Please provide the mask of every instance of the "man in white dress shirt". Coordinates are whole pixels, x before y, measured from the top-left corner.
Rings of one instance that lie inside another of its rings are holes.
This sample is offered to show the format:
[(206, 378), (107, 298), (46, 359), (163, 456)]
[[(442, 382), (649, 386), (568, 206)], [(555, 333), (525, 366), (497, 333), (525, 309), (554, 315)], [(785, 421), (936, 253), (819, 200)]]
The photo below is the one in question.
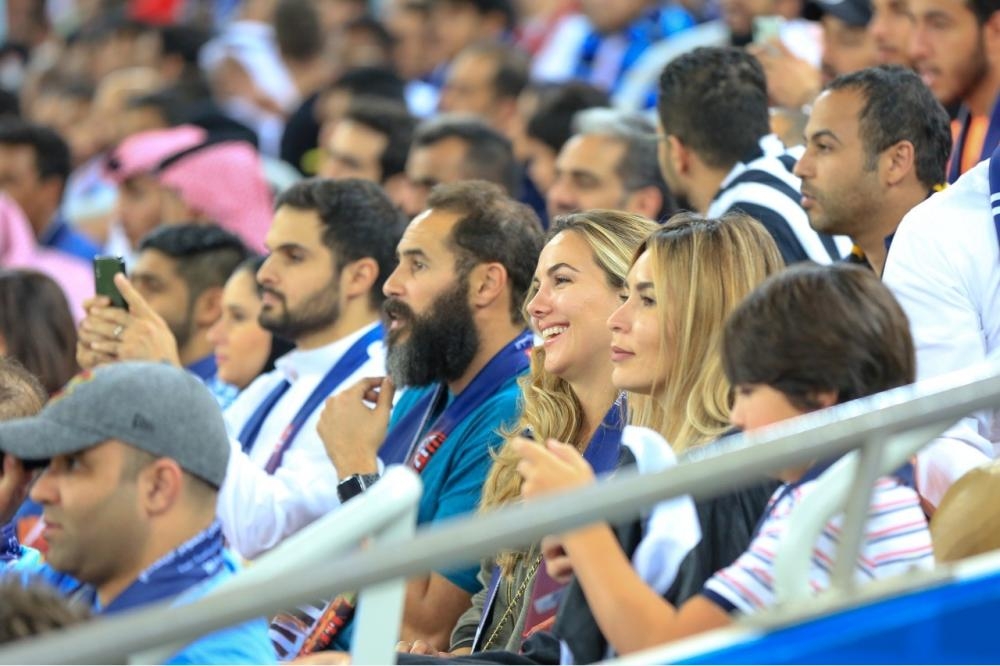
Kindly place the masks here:
[(224, 413), (234, 443), (227, 479), (219, 495), (218, 512), (229, 544), (244, 557), (253, 558), (337, 506), (338, 473), (330, 462), (315, 428), (326, 397), (367, 377), (385, 375), (384, 350), (379, 319), (383, 283), (395, 266), (395, 247), (406, 222), (376, 183), (353, 179), (337, 180), (313, 179), (296, 184), (280, 197), (266, 242), (270, 255), (257, 274), (262, 288), (261, 326), (295, 343), (297, 348), (277, 361), (275, 370), (256, 379)]

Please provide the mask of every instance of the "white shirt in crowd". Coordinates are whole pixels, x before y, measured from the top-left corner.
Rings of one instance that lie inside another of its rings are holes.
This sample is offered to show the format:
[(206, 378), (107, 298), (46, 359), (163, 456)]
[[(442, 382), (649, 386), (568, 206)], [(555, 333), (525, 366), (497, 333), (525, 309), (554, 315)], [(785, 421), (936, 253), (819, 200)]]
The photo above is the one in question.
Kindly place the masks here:
[[(908, 316), (916, 347), (918, 380), (935, 377), (979, 363), (1000, 348), (1000, 248), (991, 210), (987, 160), (963, 175), (954, 185), (926, 200), (908, 213), (895, 233), (882, 278), (899, 301)], [(963, 473), (997, 455), (1000, 436), (1000, 410), (977, 413), (961, 421), (918, 456), (917, 484), (924, 496), (937, 504), (947, 487)]]
[[(285, 454), (280, 467), (271, 476), (264, 470), (281, 435), (328, 371), (357, 340), (374, 328), (373, 324), (337, 341), (317, 349), (305, 351), (295, 350), (277, 360), (276, 369), (258, 378), (242, 392), (224, 414), (231, 438), (232, 451), (225, 480), (218, 497), (218, 514), (230, 546), (243, 557), (253, 559), (339, 505), (337, 494), (338, 477), (316, 430), (323, 403), (313, 411)], [(244, 454), (237, 438), (248, 419), (285, 378), (292, 384), (269, 413), (249, 454)], [(385, 375), (385, 348), (380, 340), (368, 348), (369, 359), (332, 392), (337, 393), (368, 377)]]

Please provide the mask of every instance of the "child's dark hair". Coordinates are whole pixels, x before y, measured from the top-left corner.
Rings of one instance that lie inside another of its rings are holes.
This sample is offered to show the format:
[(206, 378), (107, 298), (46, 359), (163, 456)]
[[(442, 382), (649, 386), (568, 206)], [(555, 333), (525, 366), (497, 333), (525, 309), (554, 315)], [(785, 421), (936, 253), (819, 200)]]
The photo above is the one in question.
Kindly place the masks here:
[(900, 305), (873, 272), (862, 267), (843, 264), (828, 266), (800, 264), (766, 280), (737, 307), (726, 322), (723, 339), (723, 361), (726, 374), (733, 386), (744, 384), (764, 384), (781, 391), (799, 410), (817, 409), (816, 394), (836, 390), (838, 404), (914, 382), (915, 376), (915, 353), (907, 319)]

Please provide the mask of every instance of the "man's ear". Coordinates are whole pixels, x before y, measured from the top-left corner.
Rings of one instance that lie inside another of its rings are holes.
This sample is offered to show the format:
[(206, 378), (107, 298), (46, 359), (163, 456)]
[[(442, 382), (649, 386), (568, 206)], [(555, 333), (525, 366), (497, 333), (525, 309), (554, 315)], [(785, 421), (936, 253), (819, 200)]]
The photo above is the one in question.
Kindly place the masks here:
[(880, 157), (887, 185), (896, 186), (903, 181), (907, 175), (915, 171), (915, 149), (912, 143), (904, 140), (898, 142), (884, 151)]
[(469, 284), (471, 304), (476, 309), (488, 307), (506, 294), (508, 290), (508, 276), (506, 268), (502, 264), (495, 262), (481, 264), (472, 269), (469, 276)]
[(656, 186), (646, 186), (630, 193), (626, 199), (626, 209), (630, 212), (640, 215), (652, 220), (656, 221), (663, 206), (663, 194)]
[(365, 257), (349, 263), (342, 269), (340, 279), (340, 288), (342, 296), (348, 299), (362, 296), (367, 297), (378, 278), (379, 268), (375, 259), (370, 257)]
[(194, 305), (193, 312), (195, 324), (200, 328), (209, 328), (218, 320), (222, 313), (222, 302), (223, 288), (220, 286), (206, 288), (197, 298)]
[(674, 135), (667, 135), (666, 140), (668, 144), (668, 159), (675, 174), (685, 175), (690, 171), (692, 154), (690, 150)]
[(180, 499), (183, 482), (183, 472), (177, 462), (168, 458), (158, 458), (138, 473), (137, 484), (139, 497), (143, 510), (150, 516), (163, 514), (170, 510)]

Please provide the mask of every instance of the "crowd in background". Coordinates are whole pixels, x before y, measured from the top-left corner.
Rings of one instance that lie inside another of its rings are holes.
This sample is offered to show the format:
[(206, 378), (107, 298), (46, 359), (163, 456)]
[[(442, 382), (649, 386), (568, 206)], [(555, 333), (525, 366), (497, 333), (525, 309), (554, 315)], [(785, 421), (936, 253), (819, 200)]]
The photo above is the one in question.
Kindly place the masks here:
[[(0, 507), (4, 538), (1, 628), (5, 640), (171, 598), (180, 604), (199, 598), (310, 524), (360, 500), (389, 465), (407, 465), (421, 475), (420, 526), (582, 486), (629, 466), (645, 473), (684, 463), (685, 452), (723, 437), (975, 365), (1000, 347), (1000, 229), (991, 204), (999, 195), (1000, 2), (996, 0), (308, 0), (7, 0), (0, 30)], [(775, 604), (772, 568), (791, 514), (833, 462), (827, 459), (708, 501), (670, 500), (626, 524), (588, 526), (485, 559), (480, 566), (434, 571), (408, 582), (398, 648), (400, 663), (590, 663), (716, 628)], [(905, 575), (1000, 544), (956, 547), (956, 494), (991, 467), (1000, 433), (995, 409), (961, 420), (897, 471), (878, 480), (855, 574), (859, 582)], [(199, 638), (173, 657), (189, 663), (339, 663), (351, 646), (356, 594), (346, 593)], [(841, 522), (838, 515), (815, 544), (808, 578), (814, 590), (826, 589)], [(122, 256), (127, 274), (113, 278), (126, 308), (95, 292), (93, 259)]]

